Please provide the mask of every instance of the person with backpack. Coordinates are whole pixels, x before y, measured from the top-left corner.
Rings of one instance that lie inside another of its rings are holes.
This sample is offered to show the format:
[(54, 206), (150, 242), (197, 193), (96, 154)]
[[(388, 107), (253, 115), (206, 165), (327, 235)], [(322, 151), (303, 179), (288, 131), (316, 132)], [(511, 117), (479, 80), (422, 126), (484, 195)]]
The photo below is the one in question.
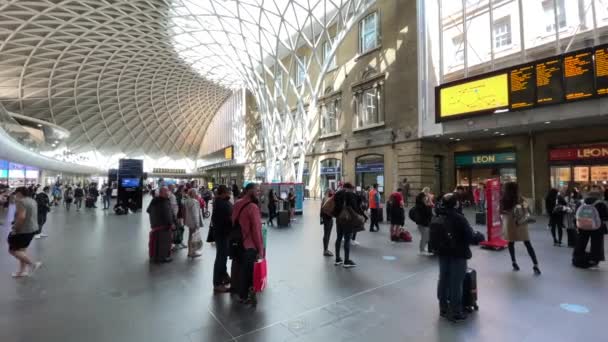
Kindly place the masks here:
[(549, 216), (549, 225), (551, 230), (551, 234), (553, 238), (554, 246), (562, 246), (562, 240), (564, 224), (564, 216), (569, 209), (567, 202), (557, 189), (552, 188), (549, 191), (545, 199), (545, 205), (546, 211)]
[[(573, 253), (573, 257), (572, 262), (574, 266), (584, 268), (596, 266), (602, 261), (605, 261), (604, 248), (604, 237), (606, 226), (604, 222), (608, 220), (608, 208), (605, 202), (601, 200), (603, 194), (600, 186), (593, 186), (587, 194), (583, 202), (576, 212), (576, 224), (579, 234)], [(590, 253), (585, 252), (589, 241), (591, 241)]]
[(80, 184), (77, 184), (77, 185), (74, 191), (74, 203), (77, 211), (79, 211), (80, 210), (82, 206), (82, 202), (84, 197), (85, 196), (84, 191)]
[(333, 217), (323, 212), (322, 208), (334, 195), (330, 187), (325, 190), (325, 194), (321, 204), (320, 219), (321, 223), (323, 226), (323, 247), (324, 249), (323, 256), (330, 257), (335, 256), (329, 249), (329, 242), (331, 234), (333, 227)]
[(256, 294), (253, 290), (253, 277), (254, 263), (259, 259), (263, 259), (265, 255), (262, 233), (261, 215), (259, 205), (259, 186), (254, 183), (248, 183), (244, 189), (243, 195), (234, 205), (232, 216), (232, 221), (234, 228), (240, 232), (240, 236), (242, 243), (242, 256), (241, 275), (242, 277), (239, 292), (241, 303), (255, 305), (257, 304)]
[(399, 241), (400, 237), (401, 229), (405, 224), (404, 200), (402, 194), (401, 188), (398, 189), (390, 195), (389, 199), (390, 207), (391, 207), (390, 214), (390, 221), (391, 225), (390, 230), (390, 241)]
[(414, 207), (410, 211), (410, 219), (415, 222), (420, 233), (421, 237), (419, 245), (419, 255), (424, 256), (428, 256), (433, 255), (430, 250), (426, 251), (430, 238), (430, 224), (433, 217), (433, 208), (431, 200), (425, 192), (420, 192), (416, 197)]
[[(230, 291), (229, 285), (231, 279), (227, 272), (228, 244), (228, 236), (233, 227), (232, 220), (233, 207), (230, 201), (230, 191), (226, 185), (219, 185), (217, 195), (213, 202), (213, 209), (210, 226), (214, 226), (214, 235), (216, 250), (216, 255), (214, 263), (213, 276), (213, 280), (214, 292), (219, 293), (226, 293)], [(233, 263), (238, 262), (233, 259)]]
[[(360, 201), (354, 190), (354, 186), (347, 182), (343, 186), (334, 196), (335, 207), (333, 216), (336, 217), (336, 221), (337, 235), (335, 245), (335, 265), (343, 265), (344, 268), (349, 268), (356, 267), (356, 263), (350, 258), (350, 246), (353, 233), (364, 230), (364, 224), (367, 219), (361, 207)], [(344, 239), (344, 261), (340, 256), (340, 251), (342, 243), (342, 239)]]
[(449, 193), (442, 197), (441, 205), (436, 210), (437, 216), (433, 218), (430, 225), (431, 235), (431, 245), (439, 257), (439, 278), (437, 288), (440, 316), (448, 319), (453, 322), (458, 322), (466, 320), (463, 304), (463, 286), (467, 267), (467, 260), (473, 257), (470, 248), (473, 238), (473, 230), (464, 215), (458, 212), (457, 207), (458, 203), (457, 194)]
[(504, 192), (500, 201), (500, 206), (502, 223), (505, 234), (505, 238), (508, 242), (508, 248), (512, 263), (513, 271), (519, 271), (520, 269), (516, 261), (514, 245), (518, 240), (523, 242), (533, 263), (533, 271), (536, 276), (541, 274), (535, 252), (530, 240), (528, 228), (529, 216), (529, 210), (527, 202), (519, 195), (518, 184), (514, 182), (507, 182), (504, 186)]
[(47, 220), (47, 216), (50, 211), (50, 206), (51, 206), (49, 194), (50, 190), (49, 186), (44, 186), (43, 191), (35, 195), (35, 200), (37, 204), (37, 217), (38, 229), (34, 238), (39, 239), (47, 237), (49, 236), (41, 231)]

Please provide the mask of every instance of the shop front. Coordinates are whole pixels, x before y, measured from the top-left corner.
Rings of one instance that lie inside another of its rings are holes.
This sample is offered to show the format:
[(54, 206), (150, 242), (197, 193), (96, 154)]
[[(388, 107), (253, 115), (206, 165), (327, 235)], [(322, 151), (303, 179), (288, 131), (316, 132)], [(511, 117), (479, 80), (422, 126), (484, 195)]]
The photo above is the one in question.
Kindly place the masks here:
[(21, 186), (25, 186), (38, 184), (39, 182), (40, 171), (36, 168), (15, 163), (10, 162), (5, 160), (0, 160), (0, 184), (14, 188)]
[(341, 162), (339, 159), (332, 158), (328, 159), (320, 161), (320, 188), (321, 192), (319, 197), (323, 197), (323, 195), (327, 189), (337, 190), (338, 185), (341, 180)]
[(567, 146), (556, 147), (549, 150), (550, 178), (550, 185), (554, 188), (561, 188), (569, 186), (578, 188), (584, 190), (593, 185), (600, 185), (604, 186), (608, 185), (608, 143)]
[(472, 194), (480, 183), (485, 183), (488, 179), (495, 178), (500, 178), (501, 183), (512, 181), (517, 181), (516, 162), (516, 153), (513, 151), (492, 151), (488, 152), (473, 152), (455, 153), (454, 157), (455, 165), (457, 186), (463, 186), (466, 192)]
[(365, 155), (357, 158), (355, 163), (356, 181), (356, 186), (361, 188), (370, 187), (374, 184), (378, 184), (378, 189), (381, 194), (384, 193), (385, 182), (384, 181), (384, 156), (379, 154), (372, 154), (370, 155)]

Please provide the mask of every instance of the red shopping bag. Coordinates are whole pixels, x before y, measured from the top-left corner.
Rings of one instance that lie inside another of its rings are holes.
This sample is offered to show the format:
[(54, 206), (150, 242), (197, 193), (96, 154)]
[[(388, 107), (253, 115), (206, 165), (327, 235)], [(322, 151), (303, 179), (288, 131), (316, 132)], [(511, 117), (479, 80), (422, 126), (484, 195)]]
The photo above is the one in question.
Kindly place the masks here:
[(267, 283), (267, 263), (265, 259), (257, 261), (254, 265), (253, 288), (256, 293), (262, 292), (265, 288)]

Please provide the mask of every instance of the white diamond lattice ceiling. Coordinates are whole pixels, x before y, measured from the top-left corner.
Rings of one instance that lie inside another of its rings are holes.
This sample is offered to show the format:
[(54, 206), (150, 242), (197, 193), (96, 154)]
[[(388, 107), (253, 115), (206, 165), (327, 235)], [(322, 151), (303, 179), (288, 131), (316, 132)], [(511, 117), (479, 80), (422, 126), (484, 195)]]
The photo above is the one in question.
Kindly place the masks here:
[(10, 111), (52, 122), (70, 130), (71, 136), (67, 143), (72, 152), (96, 150), (105, 154), (124, 153), (132, 155), (196, 157), (205, 131), (213, 115), (231, 91), (211, 82), (184, 62), (175, 51), (171, 35), (173, 22), (169, 19), (171, 2), (159, 0), (0, 0), (0, 101)]

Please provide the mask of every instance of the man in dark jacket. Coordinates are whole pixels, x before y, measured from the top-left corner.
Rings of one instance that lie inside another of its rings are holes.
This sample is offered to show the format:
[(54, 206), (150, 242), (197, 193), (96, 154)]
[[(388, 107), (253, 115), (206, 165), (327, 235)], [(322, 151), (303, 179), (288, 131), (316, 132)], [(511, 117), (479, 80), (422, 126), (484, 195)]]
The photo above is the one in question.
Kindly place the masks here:
[[(356, 233), (355, 227), (344, 226), (338, 219), (336, 220), (337, 236), (335, 246), (335, 265), (339, 265), (343, 264), (343, 268), (349, 268), (356, 267), (356, 263), (350, 259), (350, 246), (353, 233)], [(336, 193), (334, 201), (335, 201), (334, 216), (338, 218), (341, 212), (347, 207), (349, 207), (354, 210), (357, 214), (361, 215), (367, 219), (361, 207), (361, 202), (359, 197), (354, 191), (354, 186), (350, 183), (345, 183), (342, 189)], [(342, 239), (344, 239), (344, 262), (340, 256), (340, 250)]]
[(214, 230), (214, 235), (216, 247), (216, 255), (213, 274), (213, 281), (214, 291), (220, 293), (230, 292), (226, 285), (230, 283), (230, 278), (227, 272), (228, 242), (228, 235), (232, 228), (232, 204), (230, 201), (230, 190), (224, 185), (220, 185), (213, 203), (213, 212), (211, 218), (211, 224)]
[(440, 308), (440, 315), (449, 319), (455, 323), (467, 319), (462, 307), (463, 289), (463, 284), (467, 268), (467, 260), (471, 258), (472, 254), (469, 247), (473, 238), (473, 231), (465, 217), (457, 211), (458, 202), (457, 195), (449, 192), (443, 198), (440, 207), (436, 209), (437, 217), (433, 218), (431, 225), (431, 245), (439, 257), (439, 278), (437, 292)]

